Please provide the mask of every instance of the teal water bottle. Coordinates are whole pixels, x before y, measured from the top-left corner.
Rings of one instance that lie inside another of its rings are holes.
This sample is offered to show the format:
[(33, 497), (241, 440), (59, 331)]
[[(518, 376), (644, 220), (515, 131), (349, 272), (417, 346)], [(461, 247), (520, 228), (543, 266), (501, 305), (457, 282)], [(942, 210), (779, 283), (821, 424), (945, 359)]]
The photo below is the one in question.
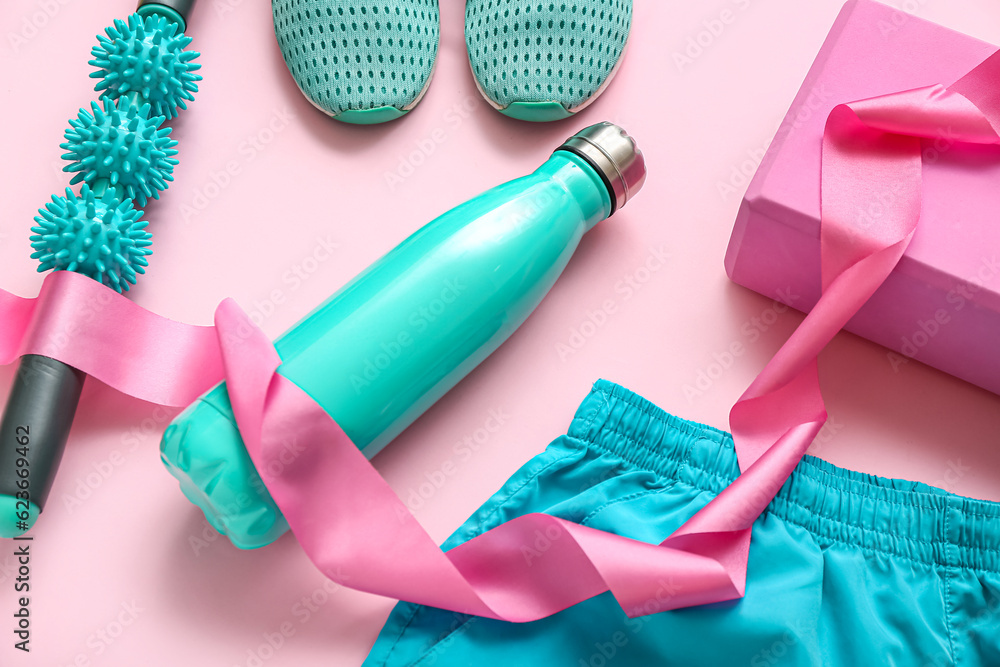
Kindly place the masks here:
[[(604, 122), (575, 134), (533, 173), (488, 191), (431, 221), (358, 276), (274, 342), (283, 362), (277, 371), (307, 392), (336, 422), (369, 459), (379, 451), (504, 342), (523, 323), (561, 275), (584, 234), (625, 204), (643, 186), (646, 164), (632, 139), (620, 127)], [(240, 548), (255, 548), (269, 544), (289, 528), (243, 447), (224, 383), (219, 384), (192, 404), (166, 429), (161, 445), (161, 457), (187, 497), (202, 509), (211, 525)]]

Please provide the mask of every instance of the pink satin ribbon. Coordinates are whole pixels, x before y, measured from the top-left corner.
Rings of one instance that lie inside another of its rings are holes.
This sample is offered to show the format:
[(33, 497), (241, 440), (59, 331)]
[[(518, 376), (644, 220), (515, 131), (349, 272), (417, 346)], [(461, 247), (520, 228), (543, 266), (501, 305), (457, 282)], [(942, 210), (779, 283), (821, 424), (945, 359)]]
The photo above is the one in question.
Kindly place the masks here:
[[(943, 138), (981, 144), (1000, 143), (1000, 57), (998, 53), (950, 88), (931, 87), (840, 106), (830, 114), (823, 141), (821, 254), (823, 292), (820, 301), (733, 408), (730, 419), (742, 475), (660, 545), (650, 545), (538, 513), (519, 517), (444, 553), (332, 419), (299, 388), (275, 371), (281, 362), (271, 342), (230, 299), (219, 305), (215, 327), (189, 327), (158, 317), (86, 278), (60, 272), (48, 277), (38, 298), (31, 301), (0, 292), (0, 363), (30, 352), (56, 357), (133, 396), (169, 405), (185, 405), (224, 376), (246, 446), (258, 470), (282, 469), (280, 476), (264, 475), (268, 488), (309, 557), (328, 578), (355, 589), (475, 615), (517, 622), (537, 620), (610, 589), (630, 617), (744, 596), (752, 524), (776, 494), (827, 419), (816, 370), (818, 353), (880, 286), (902, 257), (917, 226), (921, 203), (921, 138)], [(289, 436), (312, 445), (290, 464), (279, 459)], [(522, 551), (542, 534), (551, 546), (527, 559)]]
[(220, 333), (213, 327), (182, 324), (154, 314), (85, 276), (65, 271), (49, 274), (44, 281), (39, 296), (33, 299), (20, 298), (0, 289), (0, 365), (8, 365), (27, 353), (54, 358), (79, 369), (126, 394), (149, 402), (176, 407), (184, 407), (223, 378)]

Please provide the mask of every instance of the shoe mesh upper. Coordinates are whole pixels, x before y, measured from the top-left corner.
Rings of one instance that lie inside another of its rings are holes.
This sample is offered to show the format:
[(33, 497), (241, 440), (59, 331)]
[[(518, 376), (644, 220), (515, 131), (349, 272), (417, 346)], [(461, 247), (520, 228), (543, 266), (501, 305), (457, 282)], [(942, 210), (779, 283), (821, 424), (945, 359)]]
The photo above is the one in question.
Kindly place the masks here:
[(503, 109), (513, 102), (559, 102), (569, 109), (577, 107), (597, 93), (613, 71), (624, 50), (631, 26), (632, 0), (466, 0), (466, 38), (472, 69), (483, 92)]
[(389, 106), (404, 109), (418, 98), (432, 73), (439, 43), (439, 16), (437, 0), (273, 0), (274, 29), (285, 61), (300, 89), (314, 104), (333, 116), (347, 110), (361, 110)]

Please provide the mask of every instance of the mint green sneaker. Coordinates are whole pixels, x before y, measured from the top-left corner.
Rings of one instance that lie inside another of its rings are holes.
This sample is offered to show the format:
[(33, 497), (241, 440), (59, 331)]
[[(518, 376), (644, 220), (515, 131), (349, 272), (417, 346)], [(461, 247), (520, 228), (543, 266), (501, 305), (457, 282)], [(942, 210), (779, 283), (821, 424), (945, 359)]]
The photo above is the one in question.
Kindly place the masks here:
[(549, 121), (567, 118), (591, 104), (606, 88), (619, 68), (630, 32), (632, 17), (632, 0), (467, 0), (465, 29), (470, 63), (480, 91), (490, 104), (506, 116), (531, 121)]
[(339, 121), (358, 124), (375, 124), (399, 118), (414, 108), (423, 96), (432, 77), (439, 46), (439, 15), (438, 0), (272, 0), (275, 33), (285, 61), (300, 90), (313, 105)]

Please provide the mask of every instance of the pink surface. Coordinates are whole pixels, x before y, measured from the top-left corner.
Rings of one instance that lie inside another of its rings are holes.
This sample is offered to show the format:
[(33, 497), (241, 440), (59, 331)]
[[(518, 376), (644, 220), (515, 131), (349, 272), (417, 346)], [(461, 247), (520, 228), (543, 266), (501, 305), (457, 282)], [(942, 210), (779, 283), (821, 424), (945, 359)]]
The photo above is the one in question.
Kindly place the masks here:
[[(838, 104), (904, 90), (954, 82), (996, 50), (993, 46), (913, 16), (900, 21), (894, 8), (868, 0), (854, 0), (845, 6), (800, 90), (745, 196), (727, 256), (727, 269), (735, 282), (770, 296), (789, 285), (803, 294), (796, 307), (807, 311), (818, 299), (820, 142), (830, 110)], [(914, 358), (1000, 394), (1000, 358), (995, 353), (995, 341), (1000, 335), (1000, 227), (996, 223), (996, 211), (1000, 206), (1000, 147), (976, 145), (956, 139), (962, 132), (956, 116), (932, 120), (942, 128), (941, 136), (926, 133), (921, 224), (907, 253), (885, 285), (849, 324), (848, 329), (895, 350), (894, 365)], [(898, 194), (884, 187), (876, 200), (854, 210), (853, 215), (870, 225), (881, 216), (882, 206), (898, 202)]]
[[(68, 271), (48, 272), (36, 299), (26, 299), (0, 290), (0, 314), (5, 325), (0, 330), (0, 364), (15, 364), (21, 356), (32, 354), (50, 357), (73, 367), (129, 396), (164, 406), (185, 407), (224, 378), (218, 335), (215, 328), (176, 322), (143, 309), (139, 304), (108, 289), (86, 276)], [(162, 349), (150, 349), (150, 340), (162, 344)]]
[[(1000, 114), (1000, 99), (993, 94), (1000, 51), (954, 85), (968, 91), (969, 99), (940, 86), (908, 91), (837, 107), (829, 117), (823, 139), (821, 244), (823, 293), (821, 299), (731, 410), (730, 421), (742, 475), (657, 546), (537, 513), (526, 513), (444, 553), (380, 473), (316, 401), (277, 371), (282, 361), (269, 338), (231, 298), (216, 309), (214, 337), (204, 327), (167, 320), (84, 276), (62, 271), (47, 276), (37, 299), (22, 299), (0, 289), (0, 314), (8, 325), (0, 330), (0, 363), (11, 364), (19, 354), (42, 353), (67, 363), (127, 395), (163, 405), (183, 406), (220, 379), (220, 353), (229, 395), (246, 449), (258, 471), (283, 470), (268, 479), (268, 490), (309, 559), (332, 583), (351, 589), (469, 614), (513, 622), (534, 622), (609, 590), (629, 617), (730, 600), (744, 596), (753, 522), (772, 500), (828, 420), (819, 382), (818, 355), (893, 271), (910, 244), (920, 216), (923, 137), (984, 144), (1000, 143), (986, 116)], [(896, 195), (896, 203), (864, 229), (857, 226), (856, 211), (877, 202), (887, 188)], [(566, 536), (551, 546), (542, 565), (524, 560), (522, 546), (554, 531)], [(21, 597), (17, 616), (21, 650), (28, 651), (28, 598)], [(664, 579), (676, 580), (678, 592), (665, 599), (658, 595)], [(303, 445), (299, 455), (286, 460), (288, 442)], [(27, 566), (14, 587), (26, 592)], [(18, 545), (19, 563), (26, 564), (27, 546)]]
[[(638, 6), (635, 35), (625, 68), (604, 97), (576, 121), (537, 128), (499, 117), (478, 98), (464, 59), (461, 5), (444, 5), (441, 63), (428, 97), (412, 116), (389, 127), (358, 129), (332, 124), (298, 96), (273, 43), (267, 6), (236, 0), (201, 0), (191, 30), (204, 54), (204, 91), (176, 126), (181, 151), (177, 182), (149, 212), (155, 238), (151, 270), (134, 293), (137, 301), (166, 317), (206, 324), (220, 299), (232, 295), (276, 335), (421, 223), (479, 191), (530, 169), (577, 127), (606, 118), (621, 123), (642, 142), (652, 173), (645, 192), (613, 220), (589, 235), (564, 278), (522, 331), (386, 451), (376, 464), (417, 516), (440, 541), (518, 467), (564, 429), (591, 381), (600, 376), (621, 382), (678, 415), (725, 427), (728, 409), (802, 317), (728, 282), (721, 262), (743, 188), (839, 10), (839, 2), (646, 3)], [(380, 598), (324, 587), (324, 581), (289, 537), (260, 552), (241, 553), (213, 534), (157, 460), (158, 437), (173, 414), (90, 382), (48, 510), (33, 534), (33, 653), (27, 658), (0, 644), (1, 664), (247, 665), (269, 640), (281, 646), (265, 665), (360, 664), (392, 603)], [(883, 348), (843, 333), (821, 357), (821, 378), (832, 420), (812, 450), (835, 463), (882, 475), (920, 479), (967, 495), (1000, 500), (1000, 398), (914, 362), (893, 369)], [(64, 186), (57, 147), (67, 118), (90, 98), (86, 59), (94, 34), (132, 4), (107, 3), (106, 17), (91, 3), (8, 2), (0, 14), (7, 29), (0, 53), (6, 71), (0, 251), (3, 287), (28, 296), (39, 288), (25, 240), (33, 211)], [(1000, 41), (1000, 9), (985, 0), (950, 3), (914, 0), (918, 14), (995, 43)], [(0, 614), (14, 612), (12, 544), (0, 553)], [(730, 21), (688, 63), (675, 60), (724, 9)], [(386, 178), (406, 160), (419, 164), (393, 187)], [(455, 471), (438, 489), (425, 483), (442, 469)], [(479, 447), (470, 459), (454, 447), (468, 437)], [(0, 393), (5, 397), (13, 369), (0, 368)], [(651, 257), (666, 253), (670, 261), (656, 272)]]

